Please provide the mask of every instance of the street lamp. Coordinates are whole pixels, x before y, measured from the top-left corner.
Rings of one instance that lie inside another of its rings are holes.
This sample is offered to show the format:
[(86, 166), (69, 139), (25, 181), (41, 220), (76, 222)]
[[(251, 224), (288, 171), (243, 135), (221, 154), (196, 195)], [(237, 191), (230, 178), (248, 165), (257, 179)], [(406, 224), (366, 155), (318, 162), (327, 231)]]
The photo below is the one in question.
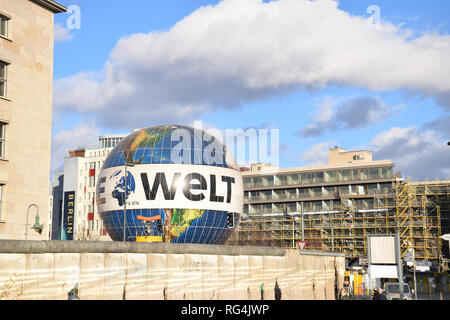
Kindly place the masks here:
[(124, 193), (124, 207), (123, 214), (124, 218), (123, 227), (123, 242), (127, 241), (126, 240), (126, 213), (127, 195), (127, 172), (128, 166), (133, 167), (134, 167), (134, 164), (130, 163), (127, 162), (125, 158), (125, 169), (124, 186), (125, 190)]
[(35, 222), (33, 226), (32, 227), (37, 233), (42, 234), (43, 227), (44, 226), (39, 223), (40, 216), (39, 218), (39, 210), (37, 205), (36, 204), (32, 204), (28, 206), (27, 210), (26, 223), (25, 240), (28, 240), (28, 233), (29, 217), (30, 209), (33, 207), (35, 207), (37, 211), (37, 213), (35, 217)]

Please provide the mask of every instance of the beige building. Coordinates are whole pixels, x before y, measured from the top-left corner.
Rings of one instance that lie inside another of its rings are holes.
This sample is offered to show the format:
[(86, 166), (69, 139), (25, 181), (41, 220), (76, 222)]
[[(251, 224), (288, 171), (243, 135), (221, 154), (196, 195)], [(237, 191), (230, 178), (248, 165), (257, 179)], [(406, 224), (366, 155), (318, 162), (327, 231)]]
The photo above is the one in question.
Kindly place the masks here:
[(360, 224), (377, 222), (376, 227), (386, 233), (393, 232), (391, 221), (385, 219), (386, 207), (394, 203), (394, 197), (390, 194), (395, 184), (396, 179), (393, 172), (394, 164), (390, 160), (373, 161), (371, 152), (366, 150), (350, 151), (336, 147), (329, 150), (329, 163), (325, 165), (285, 169), (263, 164), (256, 164), (242, 171), (244, 186), (244, 206), (241, 222), (228, 243), (242, 245), (259, 245), (295, 248), (297, 241), (307, 240), (309, 249), (334, 251), (339, 248), (351, 257), (358, 257), (364, 254), (366, 232), (373, 232), (377, 230), (359, 228)]
[[(40, 240), (48, 238), (48, 230), (44, 230), (48, 224), (48, 197), (50, 169), (52, 112), (53, 53), (54, 31), (54, 14), (67, 11), (64, 7), (51, 0), (0, 0), (0, 239), (21, 239)], [(39, 213), (39, 224), (44, 226), (41, 234), (31, 229)]]
[(394, 180), (393, 169), (394, 165), (390, 160), (372, 161), (372, 152), (364, 150), (348, 151), (337, 147), (329, 150), (329, 164), (325, 165), (299, 168), (280, 169), (273, 166), (262, 164), (256, 164), (251, 166), (250, 170), (242, 172), (244, 184), (244, 214), (251, 215), (268, 215), (288, 213), (300, 213), (302, 209), (306, 212), (324, 212), (332, 211), (345, 206), (362, 210), (375, 210), (378, 206), (375, 200), (376, 195), (385, 194), (392, 188)]

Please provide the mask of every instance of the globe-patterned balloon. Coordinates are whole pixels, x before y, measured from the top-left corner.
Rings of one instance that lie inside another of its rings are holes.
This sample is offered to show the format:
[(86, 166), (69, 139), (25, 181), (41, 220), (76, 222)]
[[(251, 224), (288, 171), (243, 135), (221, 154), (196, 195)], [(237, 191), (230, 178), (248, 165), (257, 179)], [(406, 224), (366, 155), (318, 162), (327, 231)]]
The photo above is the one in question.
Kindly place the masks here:
[(236, 228), (243, 205), (243, 185), (239, 167), (231, 154), (219, 140), (204, 131), (186, 126), (172, 125), (150, 127), (136, 131), (121, 141), (108, 155), (100, 172), (97, 187), (97, 200), (98, 210), (108, 234), (115, 241), (123, 241), (125, 224), (125, 241), (136, 241), (138, 237), (158, 236), (163, 242), (170, 243), (224, 244), (233, 230), (229, 224), (231, 216)]

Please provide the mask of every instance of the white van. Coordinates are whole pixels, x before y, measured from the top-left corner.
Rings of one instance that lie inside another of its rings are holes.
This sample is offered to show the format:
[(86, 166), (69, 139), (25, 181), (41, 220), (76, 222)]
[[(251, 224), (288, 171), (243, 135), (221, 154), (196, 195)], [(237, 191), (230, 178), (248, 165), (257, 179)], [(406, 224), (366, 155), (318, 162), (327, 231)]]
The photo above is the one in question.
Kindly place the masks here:
[[(389, 282), (384, 284), (384, 290), (386, 294), (386, 298), (389, 300), (393, 300), (400, 299), (400, 284), (395, 282)], [(410, 284), (404, 284), (404, 292), (403, 299), (406, 300), (412, 300), (412, 296), (411, 289), (409, 285)]]

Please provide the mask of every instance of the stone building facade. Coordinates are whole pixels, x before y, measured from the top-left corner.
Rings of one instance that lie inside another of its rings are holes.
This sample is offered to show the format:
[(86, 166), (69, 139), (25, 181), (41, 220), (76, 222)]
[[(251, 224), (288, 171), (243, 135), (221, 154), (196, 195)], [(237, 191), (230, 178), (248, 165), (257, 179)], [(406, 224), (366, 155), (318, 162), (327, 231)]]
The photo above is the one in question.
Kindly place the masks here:
[(48, 230), (43, 230), (40, 234), (31, 229), (38, 216), (40, 225), (46, 226), (48, 217), (48, 200), (50, 169), (52, 112), (53, 53), (54, 31), (54, 14), (65, 12), (66, 8), (50, 0), (0, 0), (0, 127), (0, 239), (29, 239), (40, 240), (48, 238)]

